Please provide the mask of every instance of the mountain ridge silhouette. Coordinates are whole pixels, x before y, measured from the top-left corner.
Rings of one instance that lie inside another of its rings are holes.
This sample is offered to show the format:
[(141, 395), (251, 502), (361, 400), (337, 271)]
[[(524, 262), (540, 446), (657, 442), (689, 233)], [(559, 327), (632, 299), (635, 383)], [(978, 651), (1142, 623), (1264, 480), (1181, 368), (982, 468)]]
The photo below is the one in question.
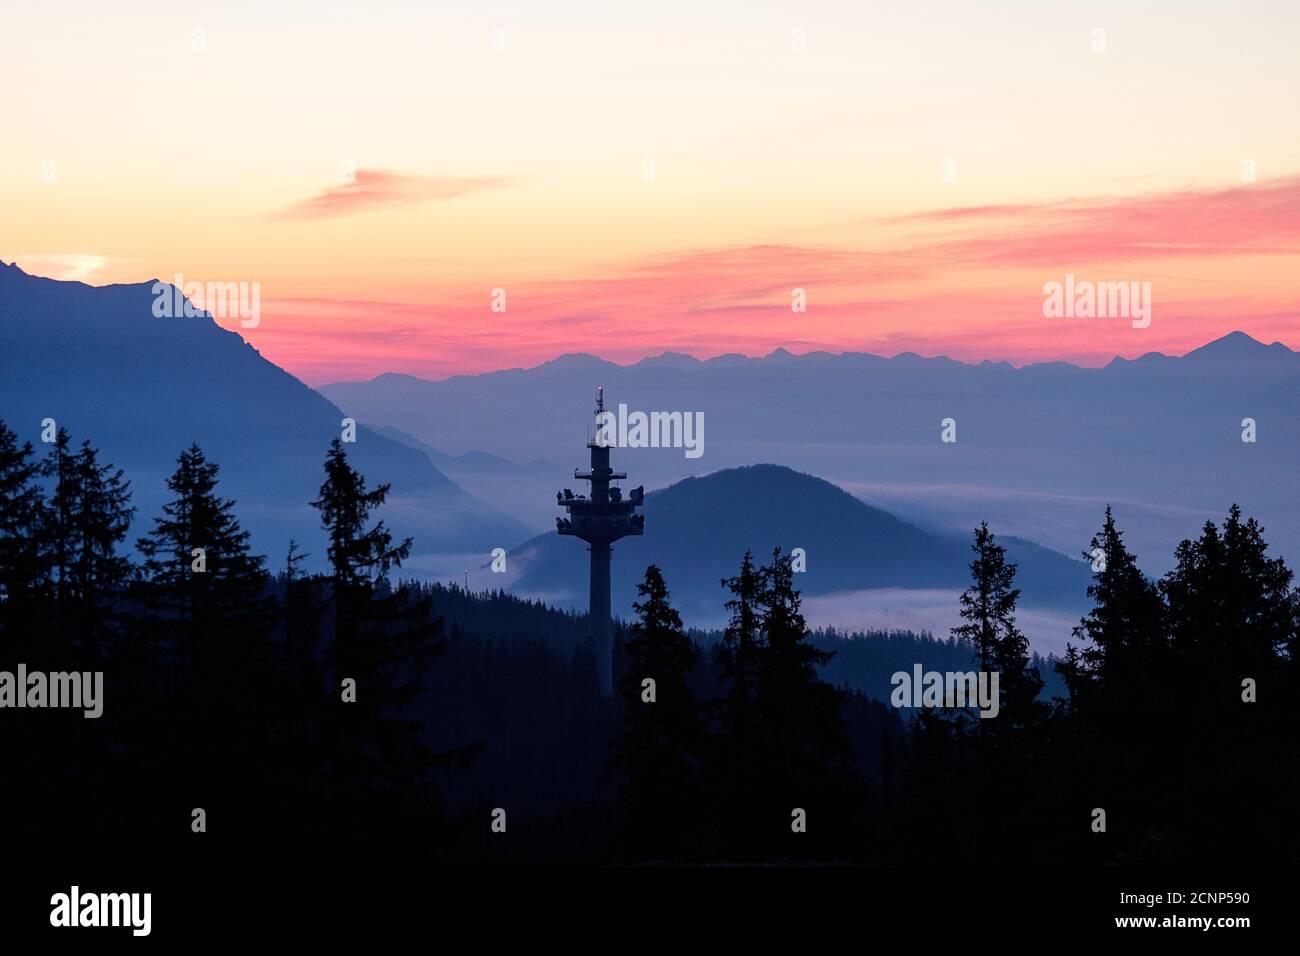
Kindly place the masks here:
[[(868, 589), (891, 588), (962, 590), (969, 582), (970, 538), (928, 531), (864, 502), (827, 480), (783, 466), (765, 463), (689, 477), (645, 496), (646, 534), (616, 543), (613, 578), (614, 608), (629, 616), (641, 574), (648, 563), (659, 565), (679, 607), (694, 614), (719, 608), (724, 595), (717, 582), (735, 571), (746, 549), (765, 562), (773, 547), (805, 549), (808, 571), (799, 575), (800, 590), (810, 596)], [(587, 551), (581, 544), (550, 531), (511, 548), (511, 557), (525, 567), (514, 588), (526, 593), (567, 594), (568, 603), (581, 607), (586, 603)], [(1023, 563), (1017, 584), (1023, 588), (1025, 605), (1074, 609), (1085, 606), (1089, 565), (1016, 537), (999, 536), (1011, 559)]]
[[(325, 556), (318, 515), (309, 505), (323, 481), (323, 460), (331, 439), (341, 436), (345, 411), (263, 356), (237, 333), (221, 328), (207, 312), (192, 317), (160, 318), (153, 314), (155, 282), (98, 287), (29, 275), (14, 264), (0, 266), (0, 417), (41, 452), (41, 422), (48, 417), (69, 431), (75, 446), (87, 439), (130, 478), (137, 512), (133, 536), (146, 532), (166, 497), (165, 480), (181, 450), (196, 441), (219, 467), (222, 495), (233, 498), (256, 547), (277, 562), (293, 536), (319, 561)], [(484, 551), (527, 533), (526, 527), (467, 493), (437, 469), (425, 454), (359, 426), (356, 443), (346, 445), (350, 458), (371, 484), (392, 483), (387, 522), (396, 532), (448, 550)]]

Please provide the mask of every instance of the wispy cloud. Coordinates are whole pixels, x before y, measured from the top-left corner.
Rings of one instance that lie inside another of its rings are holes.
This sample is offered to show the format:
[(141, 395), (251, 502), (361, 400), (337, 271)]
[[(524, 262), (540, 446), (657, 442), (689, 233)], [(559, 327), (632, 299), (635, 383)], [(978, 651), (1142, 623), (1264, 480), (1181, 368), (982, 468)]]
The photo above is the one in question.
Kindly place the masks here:
[(368, 212), (380, 207), (411, 206), (432, 201), (445, 200), (472, 193), (500, 187), (508, 183), (507, 179), (496, 177), (414, 176), (375, 170), (356, 170), (355, 181), (326, 189), (317, 195), (293, 204), (274, 215), (272, 219), (293, 221), (340, 217)]
[[(839, 243), (774, 242), (680, 249), (509, 286), (509, 313), (490, 312), (486, 284), (434, 284), (416, 301), (283, 300), (266, 309), (265, 332), (245, 333), (271, 356), (317, 383), (401, 370), (430, 377), (535, 364), (581, 347), (622, 363), (668, 349), (706, 357), (726, 352), (765, 354), (774, 349), (941, 354), (968, 361), (1007, 359), (1017, 363), (1063, 359), (1092, 366), (1154, 350), (1179, 355), (1235, 328), (1261, 339), (1296, 345), (1290, 259), (1300, 256), (1300, 176), (1235, 187), (934, 210), (872, 223), (870, 249)], [(1159, 307), (1151, 329), (1094, 319), (1046, 321), (1042, 313), (1042, 284), (1069, 271), (1116, 280), (1156, 280)], [(806, 291), (806, 312), (794, 309), (795, 289)]]
[(947, 222), (955, 220), (974, 220), (1023, 215), (1036, 211), (1053, 208), (1047, 205), (1017, 204), (995, 204), (990, 205), (942, 208), (922, 211), (884, 218), (881, 222), (890, 223), (906, 223), (919, 222), (930, 223)]
[(957, 221), (974, 228), (971, 234), (930, 244), (927, 248), (931, 253), (986, 263), (1031, 266), (1047, 264), (1221, 256), (1267, 256), (1300, 254), (1300, 175), (1218, 189), (1188, 189), (1126, 197), (1107, 197), (1051, 203), (939, 209), (896, 218), (887, 222), (953, 226)]

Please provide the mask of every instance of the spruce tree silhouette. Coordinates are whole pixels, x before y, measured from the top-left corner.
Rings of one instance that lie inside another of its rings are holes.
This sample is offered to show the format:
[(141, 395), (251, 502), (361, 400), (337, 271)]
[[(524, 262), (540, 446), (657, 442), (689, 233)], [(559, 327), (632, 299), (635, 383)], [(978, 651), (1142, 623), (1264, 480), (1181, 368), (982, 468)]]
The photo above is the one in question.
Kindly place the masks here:
[[(120, 603), (122, 589), (131, 573), (130, 560), (116, 552), (129, 530), (134, 509), (129, 506), (130, 491), (121, 471), (98, 463), (98, 452), (86, 440), (77, 454), (68, 454), (68, 433), (60, 428), (46, 463), (45, 474), (53, 489), (49, 507), (42, 510), (41, 538), (53, 561), (56, 574), (47, 626), (60, 637), (57, 653), (61, 665), (84, 672), (103, 672), (110, 650), (123, 640), (124, 632)], [(101, 790), (105, 782), (110, 742), (119, 742), (116, 705), (107, 719), (73, 721), (66, 729), (75, 742), (74, 759), (58, 761), (52, 775), (63, 794)]]
[(828, 821), (845, 812), (851, 797), (853, 754), (841, 715), (846, 697), (819, 677), (816, 669), (834, 655), (813, 645), (801, 609), (801, 597), (794, 585), (792, 560), (777, 548), (770, 565), (755, 567), (751, 552), (744, 554), (739, 574), (722, 582), (733, 595), (724, 605), (732, 614), (716, 653), (723, 696), (714, 705), (721, 726), (711, 770), (720, 847), (726, 857), (814, 856), (824, 848), (820, 837), (809, 837), (810, 829), (792, 838), (792, 811), (820, 812), (822, 835), (833, 832)]
[(1108, 504), (1102, 529), (1090, 539), (1092, 551), (1083, 556), (1091, 562), (1098, 549), (1101, 553), (1100, 567), (1086, 591), (1095, 606), (1073, 630), (1073, 637), (1086, 641), (1080, 649), (1069, 643), (1066, 650), (1074, 666), (1061, 667), (1075, 709), (1109, 706), (1124, 708), (1134, 699), (1136, 688), (1125, 685), (1138, 672), (1162, 669), (1168, 665), (1168, 644), (1165, 634), (1163, 607), (1156, 584), (1141, 572), (1133, 555), (1127, 550)]
[(71, 638), (78, 667), (94, 670), (105, 654), (105, 643), (121, 639), (117, 616), (120, 593), (133, 572), (128, 558), (117, 551), (129, 532), (135, 509), (130, 506), (131, 491), (122, 471), (109, 464), (99, 465), (97, 450), (86, 440), (77, 455), (67, 456), (64, 444), (56, 444), (55, 463), (51, 470), (57, 478), (49, 514), (55, 519), (54, 529), (61, 539), (53, 551), (61, 556), (54, 606), (65, 636)]
[[(250, 554), (248, 533), (241, 528), (232, 502), (217, 495), (219, 465), (209, 462), (198, 445), (192, 445), (178, 456), (178, 467), (166, 483), (174, 498), (163, 506), (163, 514), (154, 519), (154, 528), (137, 541), (137, 549), (144, 558), (143, 573), (150, 586), (150, 607), (166, 627), (170, 639), (169, 654), (183, 672), (198, 673), (211, 660), (217, 664), (237, 651), (246, 667), (266, 657), (264, 646), (242, 646), (240, 631), (263, 635), (269, 612), (266, 590), (268, 581), (263, 556)], [(224, 636), (231, 640), (226, 646), (214, 642)]]
[[(828, 663), (835, 654), (813, 646), (801, 606), (801, 595), (795, 587), (792, 558), (775, 548), (770, 562), (760, 570), (760, 627), (766, 639), (761, 649), (757, 699), (763, 772), (763, 803), (770, 808), (765, 818), (785, 825), (768, 827), (782, 838), (771, 843), (792, 856), (813, 856), (826, 845), (824, 837), (833, 831), (842, 841), (849, 829), (845, 815), (855, 794), (851, 782), (854, 754), (841, 716), (847, 696), (819, 677), (817, 668)], [(789, 822), (793, 808), (801, 808), (817, 821), (818, 826), (792, 839)]]
[(1042, 717), (1043, 709), (1036, 699), (1042, 688), (1042, 680), (1031, 660), (1028, 640), (1016, 624), (1015, 613), (1020, 590), (1013, 585), (1017, 565), (1007, 563), (1005, 549), (998, 545), (984, 521), (975, 531), (972, 546), (975, 557), (970, 566), (972, 583), (960, 596), (960, 616), (967, 622), (952, 629), (953, 635), (971, 646), (982, 671), (999, 671), (1001, 702), (998, 717), (979, 724), (983, 736), (983, 724), (996, 723), (1000, 739), (1032, 725)]
[[(699, 655), (684, 631), (679, 614), (669, 603), (669, 592), (659, 569), (651, 564), (638, 588), (639, 601), (633, 605), (638, 616), (624, 645), (629, 663), (618, 688), (625, 705), (623, 725), (613, 743), (615, 753), (608, 768), (621, 778), (624, 851), (632, 859), (685, 857), (698, 853), (701, 785), (700, 770), (708, 742), (700, 705), (689, 685), (690, 677)], [(649, 691), (642, 683), (653, 679), (653, 700), (645, 700)]]
[(761, 629), (761, 603), (764, 586), (761, 573), (755, 566), (751, 551), (745, 551), (739, 574), (720, 582), (732, 595), (724, 606), (731, 613), (716, 652), (718, 677), (723, 689), (722, 698), (713, 705), (720, 724), (716, 755), (711, 764), (712, 808), (721, 851), (724, 856), (743, 857), (755, 853), (755, 837), (774, 821), (765, 821), (764, 806), (759, 805), (763, 793), (762, 740), (757, 701), (765, 639)]
[(48, 562), (40, 546), (39, 531), (45, 499), (38, 481), (42, 469), (30, 443), (19, 444), (16, 434), (0, 419), (0, 648), (4, 655), (0, 663), (10, 665), (31, 659), (46, 643), (35, 626), (48, 612)]
[[(43, 471), (30, 443), (19, 444), (16, 434), (0, 420), (0, 669), (14, 674), (19, 663), (38, 671), (61, 660), (62, 636), (48, 625), (52, 592), (48, 550), (42, 539), (45, 498), (39, 480)], [(69, 720), (51, 721), (48, 714), (28, 709), (12, 709), (12, 702), (0, 715), (0, 745), (13, 772), (9, 786), (0, 787), (0, 808), (16, 847), (36, 840), (36, 834), (55, 834), (65, 804), (61, 801), (63, 776), (68, 762), (58, 759), (68, 751), (57, 747), (60, 732), (71, 730)], [(26, 693), (26, 688), (14, 688), (15, 693)]]
[(1177, 565), (1160, 584), (1168, 604), (1171, 634), (1175, 649), (1186, 658), (1200, 658), (1217, 670), (1229, 685), (1239, 685), (1238, 675), (1253, 671), (1268, 673), (1289, 649), (1295, 633), (1297, 597), (1290, 587), (1293, 575), (1282, 559), (1269, 557), (1259, 524), (1252, 518), (1243, 521), (1240, 506), (1232, 504), (1221, 534), (1212, 522), (1207, 522), (1198, 541), (1183, 540), (1176, 551)]
[(970, 647), (981, 672), (996, 672), (999, 677), (999, 709), (996, 717), (982, 718), (969, 709), (948, 711), (947, 717), (960, 749), (969, 748), (973, 759), (976, 784), (971, 809), (976, 810), (976, 842), (989, 860), (1015, 855), (1021, 831), (1019, 817), (1025, 804), (1034, 802), (1028, 786), (1040, 746), (1046, 707), (1037, 700), (1044, 683), (1031, 659), (1028, 640), (1014, 620), (1020, 591), (1013, 586), (1017, 565), (1007, 562), (1004, 548), (997, 544), (985, 521), (975, 529), (972, 543), (971, 584), (960, 596), (960, 615), (966, 622), (952, 629), (953, 636)]
[(160, 704), (175, 721), (167, 749), (173, 749), (175, 782), (165, 788), (168, 815), (199, 807), (225, 821), (224, 831), (250, 840), (274, 825), (255, 790), (260, 770), (275, 766), (276, 756), (269, 750), (277, 736), (270, 731), (278, 687), (275, 650), (269, 632), (275, 611), (263, 557), (249, 553), (248, 537), (234, 513), (234, 502), (220, 497), (217, 490), (219, 466), (208, 461), (197, 444), (180, 453), (176, 470), (166, 483), (173, 496), (136, 547), (144, 558), (142, 582), (135, 591), (142, 609), (140, 625), (156, 661), (160, 683)]
[(1178, 717), (1163, 606), (1157, 586), (1142, 573), (1133, 554), (1128, 551), (1108, 504), (1102, 528), (1092, 537), (1086, 557), (1097, 569), (1087, 592), (1095, 605), (1072, 632), (1082, 645), (1068, 644), (1065, 658), (1056, 664), (1070, 695), (1059, 716), (1059, 732), (1074, 754), (1065, 792), (1089, 791), (1097, 804), (1109, 809), (1119, 825), (1136, 832), (1155, 831), (1169, 820), (1172, 776), (1178, 766), (1167, 741), (1177, 739)]
[(42, 512), (39, 538), (51, 571), (51, 587), (52, 635), (58, 642), (54, 652), (58, 661), (70, 667), (76, 658), (76, 649), (72, 645), (72, 628), (67, 618), (67, 611), (74, 601), (70, 600), (69, 567), (78, 548), (74, 527), (77, 498), (74, 457), (70, 450), (70, 436), (66, 429), (59, 427), (40, 470), (47, 489), (53, 487)]
[(278, 671), (280, 678), (273, 723), (280, 730), (282, 759), (274, 768), (267, 769), (267, 785), (279, 795), (280, 803), (292, 811), (285, 813), (280, 836), (303, 845), (318, 839), (323, 817), (319, 804), (324, 778), (324, 757), (321, 740), (321, 716), (334, 696), (325, 681), (325, 665), (321, 658), (322, 622), (328, 597), (321, 579), (304, 575), (300, 567), (308, 556), (292, 538), (287, 549), (285, 567), (276, 580), (279, 602)]
[[(331, 705), (323, 714), (324, 745), (329, 765), (328, 789), (337, 831), (362, 844), (382, 844), (415, 827), (435, 835), (442, 825), (437, 794), (428, 775), (433, 768), (472, 761), (482, 748), (477, 743), (434, 754), (424, 742), (421, 722), (410, 712), (421, 692), (428, 664), (445, 651), (440, 619), (432, 615), (431, 602), (416, 589), (392, 587), (388, 574), (410, 555), (411, 538), (397, 544), (381, 519), (371, 526), (372, 514), (385, 503), (390, 485), (368, 488), (364, 477), (350, 466), (341, 440), (333, 440), (325, 460), (326, 479), (312, 505), (319, 510), (329, 541), (328, 552), (334, 631), (327, 653)], [(354, 681), (354, 695), (344, 700), (343, 681)]]
[[(1183, 729), (1187, 828), (1194, 830), (1207, 853), (1231, 860), (1244, 839), (1256, 842), (1270, 854), (1288, 852), (1294, 859), (1297, 842), (1293, 831), (1278, 833), (1270, 807), (1282, 812), (1281, 800), (1295, 795), (1295, 762), (1278, 762), (1279, 754), (1295, 752), (1294, 738), (1284, 739), (1278, 732), (1293, 711), (1295, 635), (1300, 628), (1300, 594), (1291, 588), (1292, 574), (1282, 559), (1269, 557), (1260, 525), (1252, 518), (1243, 521), (1240, 507), (1233, 503), (1221, 530), (1207, 521), (1198, 540), (1184, 540), (1176, 550), (1177, 564), (1159, 583), (1166, 602), (1172, 653), (1175, 657), (1184, 719)], [(1246, 681), (1254, 682), (1254, 702), (1247, 703)], [(1278, 769), (1290, 767), (1279, 780)]]

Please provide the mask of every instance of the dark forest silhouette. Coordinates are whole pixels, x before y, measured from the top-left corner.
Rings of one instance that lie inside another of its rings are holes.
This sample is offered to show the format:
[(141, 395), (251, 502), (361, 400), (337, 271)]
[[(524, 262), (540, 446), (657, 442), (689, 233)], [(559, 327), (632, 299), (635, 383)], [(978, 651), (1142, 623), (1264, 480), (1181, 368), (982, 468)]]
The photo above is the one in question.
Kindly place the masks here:
[[(1158, 583), (1142, 575), (1109, 510), (1091, 546), (1105, 556), (1088, 592), (1094, 604), (1052, 676), (1015, 625), (1015, 570), (985, 525), (976, 530), (962, 625), (950, 641), (809, 632), (790, 557), (777, 550), (764, 565), (747, 552), (723, 588), (730, 621), (719, 635), (685, 630), (659, 568), (646, 568), (633, 622), (616, 626), (617, 698), (600, 696), (584, 618), (504, 594), (393, 580), (412, 543), (394, 539), (378, 516), (389, 486), (369, 487), (337, 440), (327, 452), (317, 508), (328, 537), (328, 574), (303, 575), (301, 550), (292, 541), (279, 568), (251, 552), (233, 503), (220, 495), (219, 469), (196, 444), (179, 453), (167, 504), (127, 558), (132, 496), (126, 476), (61, 430), (42, 458), (0, 422), (0, 670), (105, 672), (103, 717), (88, 721), (79, 710), (4, 709), (0, 724), (10, 774), (0, 799), (8, 829), (19, 844), (129, 845), (136, 852), (180, 852), (198, 839), (237, 853), (269, 847), (352, 847), (452, 864), (762, 861), (1080, 863), (1296, 860), (1296, 827), (1284, 825), (1296, 801), (1298, 593), (1285, 563), (1268, 555), (1261, 528), (1236, 507), (1177, 548), (1177, 566)], [(1001, 713), (989, 721), (957, 707), (904, 713), (828, 677), (924, 648), (940, 650), (961, 669), (983, 666), (1001, 673)], [(193, 809), (206, 811), (206, 833), (192, 832)], [(506, 833), (489, 828), (496, 808), (506, 811)], [(1093, 832), (1094, 809), (1106, 810), (1106, 833)], [(1043, 693), (1045, 679), (1066, 691)]]

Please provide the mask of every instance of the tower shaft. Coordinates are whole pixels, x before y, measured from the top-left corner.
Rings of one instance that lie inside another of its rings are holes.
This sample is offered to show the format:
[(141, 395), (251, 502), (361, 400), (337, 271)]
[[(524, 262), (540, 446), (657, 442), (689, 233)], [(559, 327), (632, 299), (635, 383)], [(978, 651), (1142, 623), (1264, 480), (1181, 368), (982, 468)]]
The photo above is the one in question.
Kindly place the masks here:
[(602, 693), (607, 696), (613, 695), (613, 661), (611, 607), (611, 563), (612, 549), (609, 541), (593, 540), (590, 547), (589, 634), (594, 646), (598, 676)]

